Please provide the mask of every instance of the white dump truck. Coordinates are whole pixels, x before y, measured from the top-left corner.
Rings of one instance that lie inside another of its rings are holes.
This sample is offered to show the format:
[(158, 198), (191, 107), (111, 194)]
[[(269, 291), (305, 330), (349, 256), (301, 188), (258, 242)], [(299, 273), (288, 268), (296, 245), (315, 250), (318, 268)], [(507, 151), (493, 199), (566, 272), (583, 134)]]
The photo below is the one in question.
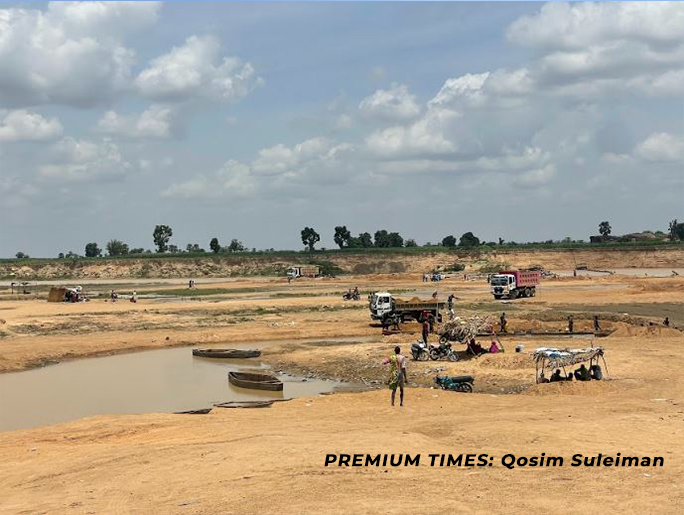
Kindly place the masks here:
[(309, 277), (314, 278), (320, 276), (320, 267), (317, 265), (298, 265), (289, 267), (287, 271), (287, 277), (293, 279), (300, 277)]
[(416, 298), (408, 299), (403, 299), (395, 298), (390, 292), (375, 292), (369, 295), (369, 307), (372, 320), (381, 320), (389, 318), (397, 318), (401, 321), (405, 321), (413, 319), (419, 320), (425, 315), (432, 315), (437, 321), (441, 321), (441, 312), (446, 306), (445, 302), (434, 299), (425, 300)]

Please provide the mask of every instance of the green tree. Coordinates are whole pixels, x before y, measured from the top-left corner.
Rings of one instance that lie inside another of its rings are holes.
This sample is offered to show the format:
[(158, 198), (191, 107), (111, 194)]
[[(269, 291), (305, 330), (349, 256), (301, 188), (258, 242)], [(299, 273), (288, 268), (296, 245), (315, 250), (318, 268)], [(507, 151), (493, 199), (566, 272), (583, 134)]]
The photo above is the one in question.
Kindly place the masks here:
[(407, 239), (405, 243), (405, 247), (416, 247), (418, 246), (415, 240), (413, 239)]
[(106, 246), (107, 250), (109, 256), (116, 256), (125, 255), (129, 253), (129, 249), (128, 245), (119, 240), (113, 239), (108, 242)]
[(58, 255), (58, 259), (63, 259), (65, 257), (64, 253), (60, 252)]
[(459, 246), (464, 247), (474, 247), (480, 245), (480, 240), (471, 232), (465, 232), (461, 237), (459, 242)]
[(599, 232), (603, 239), (607, 239), (607, 238), (611, 233), (612, 229), (609, 222), (608, 221), (604, 221), (599, 224)]
[(157, 246), (158, 253), (165, 253), (168, 249), (168, 243), (173, 234), (171, 227), (167, 225), (157, 225), (154, 230), (153, 235), (154, 244)]
[(345, 245), (349, 247), (349, 241), (351, 237), (350, 231), (344, 226), (336, 226), (335, 229), (334, 240), (341, 250)]
[(171, 253), (179, 253), (179, 249), (177, 245), (176, 245), (170, 244), (172, 245), (169, 245), (167, 250)]
[(210, 248), (213, 253), (217, 254), (220, 252), (221, 248), (218, 238), (215, 237), (211, 239), (210, 244)]
[(366, 232), (362, 233), (360, 233), (358, 237), (360, 247), (364, 248), (368, 248), (373, 246), (373, 242), (370, 233)]
[(29, 257), (29, 255), (22, 252), (17, 252), (15, 255), (17, 259), (28, 259)]
[(456, 238), (452, 235), (450, 235), (443, 238), (442, 242), (442, 246), (447, 247), (455, 247), (457, 243), (457, 242)]
[(669, 238), (671, 241), (684, 240), (684, 223), (678, 223), (678, 219), (673, 219), (669, 225)]
[(374, 246), (380, 248), (386, 248), (390, 246), (389, 236), (388, 231), (384, 230), (377, 230), (374, 235)]
[(88, 257), (100, 257), (102, 253), (102, 250), (98, 247), (97, 243), (92, 242), (94, 243), (90, 243), (86, 244), (85, 249), (85, 256)]
[(305, 227), (301, 232), (301, 239), (303, 244), (308, 246), (309, 251), (313, 252), (315, 244), (320, 241), (320, 236), (314, 229), (309, 227)]
[(145, 249), (143, 248), (133, 248), (127, 253), (130, 254), (141, 254), (145, 253)]
[(245, 250), (245, 249), (244, 245), (240, 241), (236, 239), (232, 239), (231, 242), (228, 247), (228, 251), (231, 252), (241, 252)]
[(392, 232), (388, 234), (389, 245), (390, 247), (395, 248), (403, 247), (404, 243), (404, 239), (400, 236), (398, 232)]

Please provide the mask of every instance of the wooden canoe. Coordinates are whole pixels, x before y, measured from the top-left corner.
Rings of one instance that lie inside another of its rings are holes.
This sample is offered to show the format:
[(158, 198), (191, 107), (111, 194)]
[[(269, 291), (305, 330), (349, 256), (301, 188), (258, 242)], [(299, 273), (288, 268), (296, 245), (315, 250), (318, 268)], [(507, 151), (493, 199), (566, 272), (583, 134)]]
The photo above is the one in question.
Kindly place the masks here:
[(259, 357), (260, 355), (260, 350), (250, 349), (222, 349), (207, 348), (203, 349), (193, 349), (192, 354), (199, 357), (218, 358), (226, 358), (239, 359)]
[(234, 372), (228, 372), (229, 381), (232, 385), (243, 388), (276, 391), (283, 391), (283, 384), (280, 380), (273, 376), (265, 374), (252, 373)]

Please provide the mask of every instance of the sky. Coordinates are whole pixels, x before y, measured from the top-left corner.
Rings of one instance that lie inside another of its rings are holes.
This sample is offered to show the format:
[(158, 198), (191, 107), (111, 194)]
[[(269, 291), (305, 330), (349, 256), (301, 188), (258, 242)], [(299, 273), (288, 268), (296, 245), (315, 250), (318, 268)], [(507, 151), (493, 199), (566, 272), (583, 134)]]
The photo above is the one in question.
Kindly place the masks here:
[(153, 248), (152, 234), (155, 224), (169, 224), (173, 230), (172, 244), (198, 243), (206, 249), (213, 236), (226, 246), (235, 237), (249, 248), (301, 249), (300, 229), (311, 225), (321, 234), (321, 247), (333, 248), (334, 226), (346, 225), (353, 234), (386, 229), (423, 243), (471, 231), (484, 240), (531, 241), (570, 238), (588, 240), (603, 219), (610, 221), (614, 234), (648, 230), (667, 230), (669, 220), (684, 217), (684, 2), (575, 3), (403, 2), (178, 2), (3, 2), (0, 7), (0, 257), (12, 257), (18, 250), (39, 258), (70, 251), (83, 254), (85, 243), (121, 239), (133, 247)]

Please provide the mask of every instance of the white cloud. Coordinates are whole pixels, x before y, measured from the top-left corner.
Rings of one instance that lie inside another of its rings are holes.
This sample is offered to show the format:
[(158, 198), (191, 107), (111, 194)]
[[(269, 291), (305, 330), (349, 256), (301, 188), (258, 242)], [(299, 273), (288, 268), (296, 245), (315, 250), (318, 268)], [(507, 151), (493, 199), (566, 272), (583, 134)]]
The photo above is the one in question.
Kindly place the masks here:
[(663, 132), (651, 134), (647, 139), (637, 145), (634, 152), (637, 156), (647, 161), (658, 162), (678, 162), (684, 165), (684, 136), (680, 135), (674, 135)]
[(244, 97), (263, 82), (260, 78), (254, 76), (254, 69), (250, 63), (242, 64), (238, 58), (220, 56), (220, 45), (217, 39), (211, 36), (200, 37), (191, 35), (181, 47), (174, 47), (171, 51), (152, 60), (149, 67), (143, 70), (135, 80), (135, 84), (142, 95), (155, 100), (173, 101), (204, 97), (222, 101), (233, 101)]
[(63, 130), (62, 126), (57, 118), (53, 118), (47, 119), (37, 113), (33, 113), (22, 109), (17, 110), (0, 110), (0, 142), (27, 141), (46, 141), (60, 136)]
[(564, 2), (548, 2), (542, 6), (538, 14), (522, 17), (514, 22), (508, 29), (508, 38), (518, 44), (545, 49), (580, 49), (609, 40), (630, 39), (643, 41), (649, 44), (658, 45), (681, 41), (684, 37), (684, 6), (679, 2), (586, 2), (571, 4)]
[(305, 141), (292, 147), (288, 147), (282, 144), (260, 150), (257, 157), (251, 165), (252, 172), (257, 175), (272, 176), (278, 175), (299, 176), (312, 171), (322, 173), (338, 160), (341, 154), (352, 150), (351, 146), (345, 143), (337, 144), (327, 138), (317, 137)]
[(513, 184), (519, 187), (532, 188), (537, 188), (547, 184), (556, 176), (556, 170), (554, 164), (550, 164), (543, 167), (527, 171), (517, 176), (513, 180)]
[(429, 155), (438, 155), (451, 153), (456, 150), (456, 145), (445, 138), (444, 132), (450, 123), (458, 116), (456, 112), (444, 109), (431, 109), (423, 117), (414, 123), (407, 126), (396, 126), (374, 132), (366, 138), (366, 147), (377, 156), (386, 157)]
[(274, 190), (307, 184), (326, 182), (337, 180), (349, 170), (350, 163), (345, 156), (354, 149), (349, 144), (341, 143), (337, 144), (327, 138), (315, 137), (291, 147), (281, 144), (260, 150), (256, 158), (249, 164), (229, 160), (218, 170), (212, 174), (199, 174), (187, 181), (172, 184), (161, 192), (162, 197), (189, 198), (246, 198), (266, 189)]
[(161, 192), (161, 197), (176, 198), (244, 198), (249, 197), (257, 191), (258, 185), (256, 179), (251, 175), (249, 166), (234, 160), (229, 160), (210, 177), (201, 174), (187, 181), (172, 184)]
[(50, 151), (50, 164), (46, 164), (39, 167), (39, 173), (42, 178), (69, 181), (75, 181), (110, 180), (122, 177), (134, 170), (134, 166), (123, 157), (117, 145), (106, 139), (98, 142), (67, 137), (54, 144)]
[(360, 111), (365, 115), (393, 119), (410, 119), (415, 117), (420, 114), (420, 107), (416, 101), (416, 97), (410, 93), (406, 85), (393, 83), (390, 89), (386, 90), (380, 89), (370, 96), (365, 98), (360, 102), (359, 107)]
[(128, 88), (135, 52), (123, 46), (120, 39), (122, 35), (155, 23), (160, 4), (156, 2), (50, 2), (45, 11), (13, 8), (0, 10), (0, 103), (12, 106), (59, 103), (83, 107), (105, 102)]
[(527, 147), (521, 152), (505, 148), (502, 155), (493, 157), (484, 156), (477, 159), (475, 163), (481, 169), (487, 171), (503, 171), (527, 169), (538, 166), (549, 161), (551, 157), (550, 154), (537, 147)]
[(153, 105), (137, 116), (133, 115), (123, 116), (111, 110), (106, 112), (97, 123), (97, 130), (102, 133), (112, 135), (136, 138), (155, 138), (162, 139), (171, 137), (177, 129), (175, 127), (177, 115), (176, 111), (173, 107), (162, 105)]
[(438, 107), (451, 106), (457, 103), (462, 102), (471, 105), (481, 105), (484, 100), (484, 96), (482, 92), (482, 87), (489, 76), (489, 72), (478, 74), (467, 74), (459, 77), (447, 79), (442, 87), (435, 97), (429, 101), (428, 106), (433, 107)]

